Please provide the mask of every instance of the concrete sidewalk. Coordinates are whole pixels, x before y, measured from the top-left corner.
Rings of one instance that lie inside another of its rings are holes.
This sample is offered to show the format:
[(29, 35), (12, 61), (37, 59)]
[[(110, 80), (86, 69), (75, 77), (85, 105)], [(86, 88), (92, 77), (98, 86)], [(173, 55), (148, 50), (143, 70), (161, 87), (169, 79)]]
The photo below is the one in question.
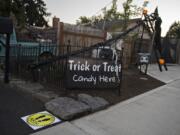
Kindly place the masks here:
[(113, 106), (106, 110), (84, 117), (74, 121), (68, 122), (63, 123), (53, 127), (49, 128), (33, 134), (34, 135), (179, 135), (180, 133), (180, 66), (177, 65), (169, 66), (169, 71), (159, 72), (157, 65), (151, 65), (149, 68), (149, 75), (150, 75), (158, 79), (167, 83), (167, 85), (162, 86), (151, 91), (120, 103), (114, 106)]
[(180, 67), (179, 65), (171, 64), (167, 65), (168, 69), (168, 71), (165, 71), (163, 67), (163, 71), (161, 72), (160, 72), (157, 64), (152, 64), (154, 65), (150, 65), (148, 68), (148, 74), (153, 77), (163, 82), (168, 83), (172, 82), (176, 80), (180, 79)]

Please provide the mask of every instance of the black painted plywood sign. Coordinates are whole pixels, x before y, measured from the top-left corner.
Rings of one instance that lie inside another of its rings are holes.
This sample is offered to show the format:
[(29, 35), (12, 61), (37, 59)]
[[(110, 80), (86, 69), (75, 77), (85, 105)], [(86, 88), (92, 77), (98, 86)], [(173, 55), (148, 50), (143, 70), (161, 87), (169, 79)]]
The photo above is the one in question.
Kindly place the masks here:
[(67, 65), (66, 80), (66, 87), (69, 88), (118, 88), (120, 84), (121, 66), (121, 64), (115, 64), (114, 61), (104, 60), (96, 59), (92, 59), (74, 58), (69, 58)]

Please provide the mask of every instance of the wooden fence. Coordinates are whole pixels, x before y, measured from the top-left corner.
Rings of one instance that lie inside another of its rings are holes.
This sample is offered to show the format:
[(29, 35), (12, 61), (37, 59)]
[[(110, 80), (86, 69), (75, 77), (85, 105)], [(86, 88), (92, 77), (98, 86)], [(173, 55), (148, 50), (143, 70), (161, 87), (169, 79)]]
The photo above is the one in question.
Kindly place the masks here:
[[(101, 30), (96, 29), (88, 27), (81, 26), (68, 24), (66, 23), (60, 22), (59, 24), (57, 38), (57, 44), (61, 46), (65, 44), (68, 45), (88, 47), (97, 43), (104, 42), (106, 39), (106, 32)], [(61, 50), (60, 51), (61, 53)]]

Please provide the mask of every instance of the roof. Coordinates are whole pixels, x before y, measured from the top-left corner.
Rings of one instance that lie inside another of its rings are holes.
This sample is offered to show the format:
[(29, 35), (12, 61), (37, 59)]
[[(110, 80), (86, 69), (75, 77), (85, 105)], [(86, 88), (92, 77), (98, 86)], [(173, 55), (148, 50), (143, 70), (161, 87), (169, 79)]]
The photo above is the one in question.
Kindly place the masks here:
[(20, 32), (17, 31), (17, 37), (18, 41), (31, 41), (46, 40), (53, 42), (51, 43), (56, 43), (57, 39), (57, 29), (49, 27), (47, 28), (40, 27), (30, 26), (26, 26), (24, 30)]

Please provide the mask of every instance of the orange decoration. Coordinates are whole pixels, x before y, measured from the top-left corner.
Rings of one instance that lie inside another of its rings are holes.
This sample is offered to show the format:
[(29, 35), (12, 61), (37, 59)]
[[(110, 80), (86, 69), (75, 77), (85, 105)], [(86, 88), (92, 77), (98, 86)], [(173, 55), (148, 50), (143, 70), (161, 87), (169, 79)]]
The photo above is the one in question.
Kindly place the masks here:
[(146, 15), (147, 15), (148, 11), (145, 7), (143, 10), (143, 14)]
[(162, 66), (163, 64), (164, 66), (165, 60), (161, 58), (160, 60), (159, 58), (159, 62)]

